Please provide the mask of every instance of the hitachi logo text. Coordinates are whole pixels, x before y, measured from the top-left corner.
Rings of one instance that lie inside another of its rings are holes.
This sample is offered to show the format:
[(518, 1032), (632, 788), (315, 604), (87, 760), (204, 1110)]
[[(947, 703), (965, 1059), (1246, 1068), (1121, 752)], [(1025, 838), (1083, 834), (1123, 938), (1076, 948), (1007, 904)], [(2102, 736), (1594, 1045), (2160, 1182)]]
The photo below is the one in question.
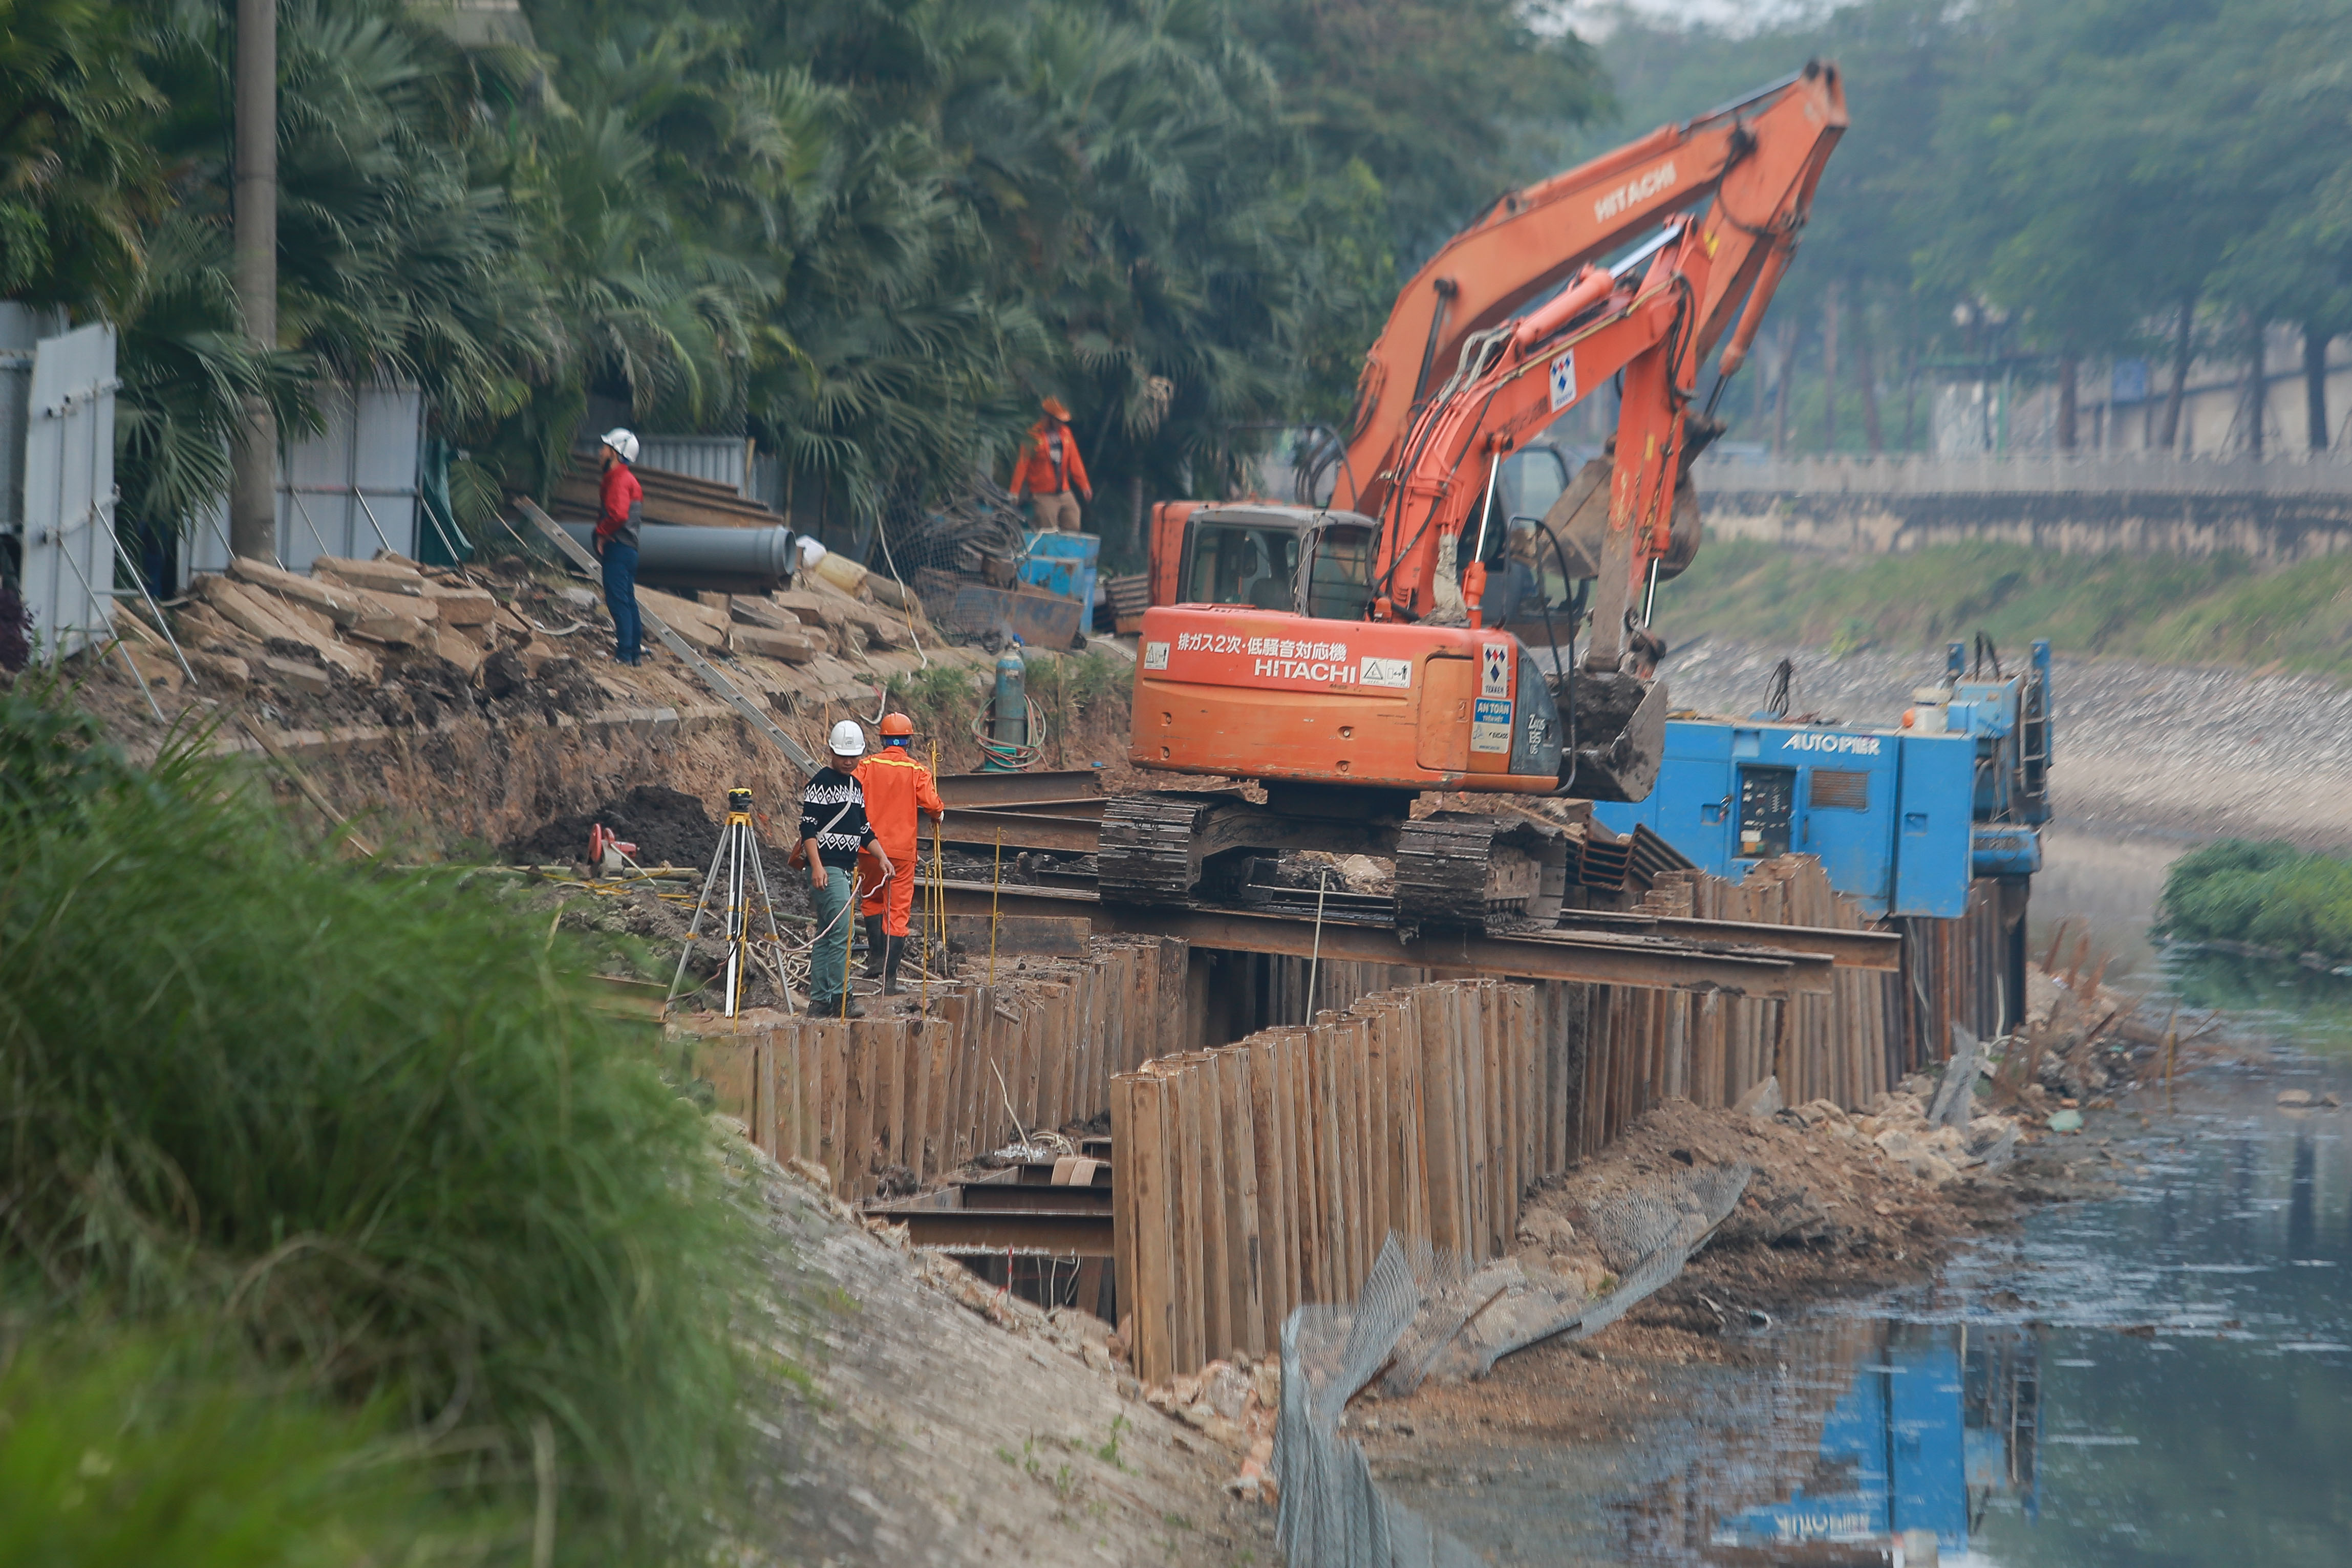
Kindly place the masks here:
[(1786, 749), (1804, 751), (1846, 753), (1870, 756), (1881, 754), (1882, 740), (1879, 737), (1840, 735), (1810, 732), (1789, 737), (1785, 743)]
[(1676, 175), (1675, 165), (1669, 162), (1618, 188), (1595, 203), (1595, 219), (1605, 222), (1618, 215), (1633, 204), (1645, 200), (1675, 184)]

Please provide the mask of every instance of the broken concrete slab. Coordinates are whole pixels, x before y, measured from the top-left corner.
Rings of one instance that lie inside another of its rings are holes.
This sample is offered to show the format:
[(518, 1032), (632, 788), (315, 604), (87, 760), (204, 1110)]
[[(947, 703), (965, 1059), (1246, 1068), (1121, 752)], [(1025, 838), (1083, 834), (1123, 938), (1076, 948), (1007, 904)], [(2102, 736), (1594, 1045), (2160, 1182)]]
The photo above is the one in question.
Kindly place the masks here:
[(233, 557), (228, 564), (227, 572), (243, 583), (264, 590), (321, 614), (335, 626), (349, 627), (357, 624), (362, 614), (361, 603), (352, 591), (323, 580), (287, 571), (268, 563), (244, 557)]
[(730, 628), (730, 650), (740, 654), (747, 653), (774, 659), (790, 664), (806, 664), (816, 656), (818, 650), (814, 640), (802, 632), (775, 629), (759, 625), (740, 623)]
[(401, 562), (388, 559), (370, 560), (322, 556), (312, 561), (312, 573), (347, 585), (419, 600), (425, 596), (428, 580), (419, 571)]
[(184, 651), (190, 664), (200, 675), (217, 680), (236, 690), (248, 686), (252, 678), (251, 667), (245, 658), (198, 648), (189, 648)]
[(312, 695), (323, 695), (331, 689), (331, 680), (325, 668), (274, 654), (265, 654), (259, 662), (260, 669), (267, 677), (289, 689)]
[(475, 627), (489, 622), (498, 612), (499, 605), (494, 597), (486, 591), (470, 587), (454, 587), (428, 581), (425, 597), (435, 604), (444, 623), (457, 627)]

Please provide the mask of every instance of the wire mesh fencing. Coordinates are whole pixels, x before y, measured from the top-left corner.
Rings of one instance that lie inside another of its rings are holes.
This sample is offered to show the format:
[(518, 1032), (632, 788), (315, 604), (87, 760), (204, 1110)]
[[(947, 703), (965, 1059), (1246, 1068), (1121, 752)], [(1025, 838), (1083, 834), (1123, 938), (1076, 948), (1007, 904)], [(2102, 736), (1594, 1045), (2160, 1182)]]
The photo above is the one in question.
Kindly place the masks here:
[(1011, 587), (1026, 555), (1026, 519), (1017, 500), (985, 475), (975, 472), (963, 488), (928, 507), (908, 498), (898, 498), (885, 507), (870, 566), (891, 572), (925, 601), (936, 620), (944, 616), (946, 605), (961, 584), (976, 580), (998, 588)]
[(1281, 1338), (1282, 1402), (1276, 1430), (1275, 1466), (1279, 1486), (1278, 1540), (1292, 1568), (1453, 1568), (1482, 1562), (1469, 1548), (1380, 1491), (1360, 1445), (1339, 1435), (1339, 1423), (1348, 1400), (1378, 1374), (1430, 1297), (1464, 1277), (1459, 1257), (1391, 1232), (1355, 1303), (1298, 1308), (1285, 1322)]

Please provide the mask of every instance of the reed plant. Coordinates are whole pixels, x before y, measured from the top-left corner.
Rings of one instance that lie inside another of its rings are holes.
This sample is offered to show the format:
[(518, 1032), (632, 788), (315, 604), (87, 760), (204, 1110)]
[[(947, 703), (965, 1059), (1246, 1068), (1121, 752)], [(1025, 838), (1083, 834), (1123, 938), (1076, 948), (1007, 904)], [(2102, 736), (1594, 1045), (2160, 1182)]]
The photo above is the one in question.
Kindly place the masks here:
[(23, 1323), (210, 1323), (259, 1376), (287, 1378), (340, 1409), (378, 1411), (456, 1506), (556, 1511), (559, 1562), (657, 1562), (693, 1557), (723, 1512), (738, 1401), (752, 1375), (733, 1329), (769, 1277), (743, 1181), (706, 1118), (666, 1086), (645, 1043), (596, 1009), (572, 940), (440, 874), (366, 864), (293, 832), (249, 776), (190, 742), (147, 768), (131, 768), (52, 691), (0, 692), (0, 1292)]

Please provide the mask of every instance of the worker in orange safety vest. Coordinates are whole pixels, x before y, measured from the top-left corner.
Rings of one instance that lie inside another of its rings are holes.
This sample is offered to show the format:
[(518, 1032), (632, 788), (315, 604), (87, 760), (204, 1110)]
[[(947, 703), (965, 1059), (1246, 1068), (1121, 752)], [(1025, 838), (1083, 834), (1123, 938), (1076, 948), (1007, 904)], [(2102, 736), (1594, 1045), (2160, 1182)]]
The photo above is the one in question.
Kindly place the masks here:
[(1079, 531), (1080, 527), (1079, 497), (1091, 503), (1091, 486), (1070, 425), (1071, 414), (1059, 399), (1048, 396), (1041, 402), (1045, 416), (1031, 428), (1017, 458), (1010, 488), (1016, 502), (1026, 490), (1034, 496), (1034, 522), (1039, 530)]
[(868, 946), (866, 976), (882, 977), (884, 995), (898, 995), (898, 971), (909, 929), (919, 854), (920, 813), (943, 821), (944, 806), (929, 770), (909, 754), (914, 733), (910, 719), (902, 712), (885, 716), (878, 726), (883, 746), (858, 766), (856, 775), (864, 793), (867, 819), (890, 869), (887, 874), (871, 856), (860, 856), (861, 915)]

